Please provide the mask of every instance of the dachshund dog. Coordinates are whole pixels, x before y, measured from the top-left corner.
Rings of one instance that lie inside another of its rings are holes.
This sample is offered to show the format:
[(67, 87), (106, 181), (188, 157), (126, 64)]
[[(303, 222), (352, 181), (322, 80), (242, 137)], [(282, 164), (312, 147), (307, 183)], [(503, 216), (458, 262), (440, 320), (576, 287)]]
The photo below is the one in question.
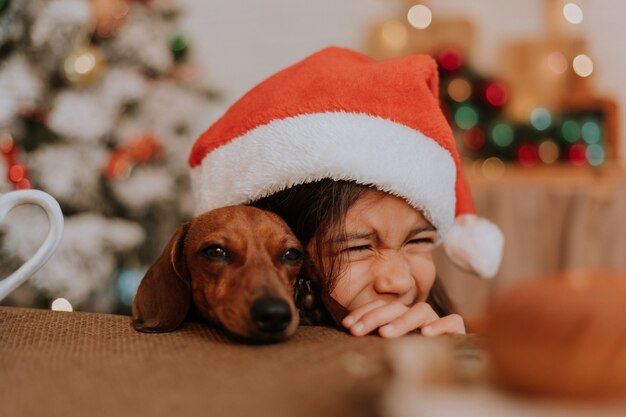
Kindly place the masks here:
[(294, 284), (302, 266), (303, 248), (286, 223), (273, 213), (249, 206), (231, 206), (213, 210), (197, 216), (178, 228), (160, 257), (151, 267), (142, 280), (132, 306), (134, 329), (143, 332), (165, 332), (174, 330), (187, 318), (192, 308), (205, 321), (219, 325), (232, 334), (249, 341), (270, 342), (286, 339), (294, 333), (299, 323), (299, 315), (294, 303)]

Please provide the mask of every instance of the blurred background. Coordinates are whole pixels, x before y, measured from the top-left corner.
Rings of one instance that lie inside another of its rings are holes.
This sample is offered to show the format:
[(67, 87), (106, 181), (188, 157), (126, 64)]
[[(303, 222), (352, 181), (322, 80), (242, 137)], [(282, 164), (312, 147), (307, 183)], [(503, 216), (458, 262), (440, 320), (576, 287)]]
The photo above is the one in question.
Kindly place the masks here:
[[(348, 46), (380, 60), (419, 52), (433, 55), (440, 65), (441, 104), (453, 128), (479, 213), (499, 224), (507, 238), (503, 266), (494, 280), (484, 282), (452, 267), (441, 253), (437, 254), (438, 270), (463, 313), (479, 314), (494, 294), (520, 280), (553, 272), (586, 268), (626, 269), (626, 142), (622, 128), (626, 115), (626, 47), (623, 43), (626, 3), (616, 0), (533, 0), (522, 2), (441, 0), (421, 1), (393, 0), (249, 0), (245, 2), (177, 0), (0, 0), (0, 193), (27, 188), (43, 189), (59, 201), (66, 217), (64, 238), (57, 253), (30, 281), (2, 302), (7, 305), (127, 313), (139, 282), (179, 224), (193, 214), (186, 161), (193, 140), (245, 92), (271, 74), (328, 45)], [(36, 208), (22, 207), (13, 211), (0, 229), (0, 277), (8, 275), (34, 253), (47, 231), (45, 216)]]

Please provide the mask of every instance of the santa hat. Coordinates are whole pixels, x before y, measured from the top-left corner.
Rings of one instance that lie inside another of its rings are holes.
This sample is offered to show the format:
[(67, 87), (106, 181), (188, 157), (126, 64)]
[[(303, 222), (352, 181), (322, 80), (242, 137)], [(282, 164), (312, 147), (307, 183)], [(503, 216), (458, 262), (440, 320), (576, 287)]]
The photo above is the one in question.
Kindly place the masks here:
[(502, 254), (503, 236), (496, 225), (475, 215), (471, 196), (463, 176), (453, 134), (440, 109), (438, 97), (439, 84), (436, 63), (430, 56), (418, 55), (377, 62), (361, 54), (344, 48), (330, 47), (316, 53), (266, 79), (243, 96), (215, 123), (197, 139), (190, 156), (192, 187), (198, 213), (229, 205), (246, 204), (293, 186), (326, 178), (355, 181), (401, 197), (421, 212), (435, 227), (449, 257), (458, 265), (485, 277), (492, 277), (497, 271)]

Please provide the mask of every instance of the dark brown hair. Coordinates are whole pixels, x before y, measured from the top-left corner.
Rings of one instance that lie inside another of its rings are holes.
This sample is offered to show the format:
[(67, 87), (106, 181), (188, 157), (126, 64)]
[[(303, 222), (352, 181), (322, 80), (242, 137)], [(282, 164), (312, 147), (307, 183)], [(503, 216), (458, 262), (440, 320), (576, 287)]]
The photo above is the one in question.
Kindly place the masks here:
[[(348, 210), (364, 192), (373, 187), (355, 183), (351, 181), (337, 181), (329, 179), (324, 179), (319, 181), (297, 185), (259, 200), (251, 204), (256, 207), (274, 212), (283, 218), (291, 228), (305, 248), (314, 237), (331, 236), (336, 239), (345, 236), (344, 222)], [(320, 284), (324, 286), (323, 291), (332, 292), (336, 284), (337, 277), (340, 273), (341, 264), (340, 259), (333, 257), (330, 261), (322, 259), (322, 247), (324, 239), (317, 238), (315, 242), (315, 253), (306, 256), (317, 256), (313, 263), (321, 267), (320, 275), (326, 278), (326, 282)], [(427, 300), (437, 314), (442, 316), (453, 313), (455, 309), (440, 281), (436, 278)], [(308, 269), (304, 268), (303, 273)]]

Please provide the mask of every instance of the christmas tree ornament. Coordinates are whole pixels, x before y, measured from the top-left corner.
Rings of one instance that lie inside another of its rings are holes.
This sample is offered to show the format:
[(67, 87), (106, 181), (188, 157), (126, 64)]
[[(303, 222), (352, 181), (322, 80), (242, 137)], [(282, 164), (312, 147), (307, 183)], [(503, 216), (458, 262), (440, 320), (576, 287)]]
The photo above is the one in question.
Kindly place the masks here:
[(84, 44), (72, 51), (64, 61), (62, 69), (62, 73), (69, 82), (77, 86), (82, 87), (93, 84), (101, 78), (106, 68), (106, 60), (102, 51), (96, 46), (88, 44)]
[(12, 184), (15, 189), (31, 189), (31, 184), (28, 178), (28, 172), (26, 166), (18, 161), (18, 149), (12, 136), (7, 133), (2, 133), (0, 136), (0, 151), (6, 167), (6, 179)]
[(125, 21), (129, 11), (129, 6), (126, 0), (90, 0), (93, 21), (95, 26), (94, 33), (97, 37), (104, 38), (111, 37)]
[(162, 147), (153, 134), (144, 133), (139, 135), (125, 146), (112, 151), (104, 170), (105, 177), (112, 180), (117, 180), (127, 178), (131, 175), (133, 169), (136, 165), (148, 163), (161, 155)]
[(133, 267), (125, 266), (120, 269), (116, 281), (116, 290), (119, 300), (124, 306), (128, 307), (132, 306), (132, 303), (140, 283), (149, 268), (145, 267)]
[(172, 52), (175, 61), (179, 62), (183, 61), (186, 57), (188, 53), (188, 40), (184, 35), (180, 34), (175, 34), (170, 40), (170, 49)]

